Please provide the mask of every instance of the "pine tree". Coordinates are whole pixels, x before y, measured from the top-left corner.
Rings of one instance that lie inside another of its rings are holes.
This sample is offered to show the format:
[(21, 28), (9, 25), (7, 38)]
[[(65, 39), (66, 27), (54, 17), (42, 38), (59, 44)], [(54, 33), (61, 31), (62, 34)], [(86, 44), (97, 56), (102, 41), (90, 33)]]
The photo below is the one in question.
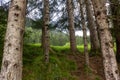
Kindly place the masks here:
[(91, 51), (96, 52), (98, 51), (100, 47), (99, 42), (97, 30), (95, 21), (93, 17), (94, 16), (92, 8), (91, 1), (89, 0), (84, 1), (86, 2), (86, 11), (88, 23), (88, 27), (90, 31), (90, 35), (91, 47)]
[(48, 63), (49, 61), (49, 51), (50, 47), (49, 42), (49, 28), (48, 30), (49, 26), (49, 0), (44, 0), (44, 5), (43, 18), (43, 23), (42, 36), (42, 40), (43, 44), (42, 42), (43, 46), (42, 44), (43, 50), (43, 52), (45, 56), (45, 62)]
[(113, 43), (111, 34), (109, 30), (108, 21), (107, 17), (105, 3), (106, 5), (106, 0), (92, 0), (93, 6), (94, 7), (96, 20), (98, 24), (98, 29), (100, 37), (101, 49), (101, 50), (103, 57), (104, 72), (105, 74), (106, 80), (120, 80), (119, 75), (118, 67), (117, 64), (113, 48)]
[(68, 24), (69, 28), (68, 26), (70, 37), (70, 48), (72, 53), (75, 53), (77, 48), (75, 47), (77, 47), (76, 44), (75, 32), (74, 27), (74, 20), (73, 9), (72, 0), (67, 0), (67, 4), (68, 18), (68, 22), (69, 26)]
[(24, 31), (25, 21), (26, 5), (26, 0), (11, 0), (11, 2), (9, 10), (8, 21), (6, 34), (5, 39), (4, 46), (3, 61), (2, 59), (1, 75), (0, 80), (22, 80), (22, 60), (23, 44), (23, 37)]
[(85, 18), (84, 13), (85, 15), (84, 7), (85, 9), (84, 1), (83, 0), (79, 0), (80, 8), (81, 16), (81, 20), (83, 32), (83, 36), (84, 44), (84, 50), (85, 58), (86, 66), (90, 67), (89, 66), (89, 59), (88, 48), (87, 35), (87, 28), (85, 20)]

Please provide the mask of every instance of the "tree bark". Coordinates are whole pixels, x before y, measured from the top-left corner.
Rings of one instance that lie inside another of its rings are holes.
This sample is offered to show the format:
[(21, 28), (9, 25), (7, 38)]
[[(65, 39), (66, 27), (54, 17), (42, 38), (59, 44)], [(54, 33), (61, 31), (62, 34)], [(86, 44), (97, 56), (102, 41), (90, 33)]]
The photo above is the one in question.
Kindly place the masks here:
[(91, 51), (97, 52), (100, 48), (98, 36), (96, 25), (95, 21), (93, 17), (94, 16), (91, 4), (90, 0), (86, 0), (86, 11), (88, 23), (88, 27), (90, 31), (90, 35), (91, 45)]
[(26, 0), (12, 0), (10, 5), (8, 19), (7, 29), (5, 38), (4, 47), (3, 57), (1, 71), (1, 76), (0, 80), (22, 80), (22, 60), (23, 44), (23, 36), (24, 32), (25, 20), (26, 4)]
[(109, 30), (108, 22), (107, 17), (105, 3), (106, 5), (106, 0), (92, 0), (93, 6), (95, 11), (95, 15), (97, 22), (99, 26), (98, 27), (99, 34), (100, 36), (101, 50), (103, 57), (104, 71), (106, 79), (107, 80), (120, 80), (118, 68), (114, 52), (113, 47), (113, 43), (111, 34)]
[(72, 0), (67, 0), (67, 4), (68, 18), (69, 29), (70, 39), (70, 49), (72, 53), (75, 53), (77, 48), (76, 44), (76, 40), (74, 26), (74, 18), (73, 11)]
[(83, 33), (84, 47), (84, 51), (86, 64), (89, 68), (89, 59), (88, 48), (87, 35), (87, 27), (85, 23), (86, 23), (85, 20), (84, 14), (85, 14), (84, 10), (82, 9), (86, 8), (82, 5), (84, 5), (83, 2), (84, 4), (83, 0), (79, 0), (80, 8), (81, 15), (81, 19), (82, 25)]
[(45, 55), (45, 62), (48, 63), (49, 61), (49, 47), (50, 49), (49, 40), (49, 28), (48, 30), (49, 26), (49, 0), (44, 0), (44, 10), (43, 14), (44, 12), (43, 17), (43, 30), (42, 34), (43, 32), (42, 36), (43, 40), (42, 38), (43, 42), (42, 40), (43, 44), (43, 46), (42, 44), (43, 48), (43, 52)]
[(118, 62), (120, 63), (120, 37), (119, 33), (116, 37), (116, 57)]
[(110, 5), (112, 11), (111, 11), (113, 19), (112, 17), (112, 20), (114, 28), (114, 32), (116, 41), (116, 57), (118, 62), (120, 63), (120, 12), (118, 12), (120, 9), (119, 5), (120, 1), (116, 0), (111, 0), (109, 1), (113, 4)]

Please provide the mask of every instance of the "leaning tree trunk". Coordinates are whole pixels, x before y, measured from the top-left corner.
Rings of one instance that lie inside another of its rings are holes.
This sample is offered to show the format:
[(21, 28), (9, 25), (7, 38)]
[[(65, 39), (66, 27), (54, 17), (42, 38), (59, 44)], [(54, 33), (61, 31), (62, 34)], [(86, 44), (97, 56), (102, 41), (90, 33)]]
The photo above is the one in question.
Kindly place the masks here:
[(49, 40), (49, 29), (48, 31), (49, 25), (49, 0), (44, 0), (44, 10), (43, 14), (44, 12), (43, 17), (43, 29), (41, 30), (43, 30), (42, 34), (43, 32), (42, 36), (43, 40), (42, 38), (43, 42), (42, 40), (43, 44), (42, 42), (43, 51), (44, 55), (45, 53), (45, 62), (48, 63), (49, 61), (49, 47), (50, 49)]
[(1, 76), (0, 80), (22, 80), (22, 60), (23, 44), (23, 36), (24, 32), (25, 20), (26, 4), (26, 0), (11, 0), (11, 2), (9, 12), (8, 21), (6, 35), (5, 37), (4, 50), (2, 63), (1, 72)]
[(99, 42), (97, 30), (95, 21), (93, 17), (93, 15), (94, 17), (93, 12), (91, 4), (91, 1), (90, 0), (86, 0), (86, 10), (88, 23), (88, 27), (90, 31), (90, 35), (91, 45), (91, 51), (95, 52), (99, 50), (100, 47)]
[(115, 34), (116, 44), (116, 57), (118, 62), (120, 62), (120, 10), (119, 12), (120, 8), (120, 4), (119, 6), (120, 1), (118, 0), (111, 0), (109, 1), (113, 4), (109, 5), (111, 6), (111, 10), (113, 10), (111, 12), (113, 16), (112, 20), (114, 28), (114, 32), (116, 35)]
[(83, 33), (84, 47), (84, 51), (86, 64), (89, 68), (89, 59), (88, 48), (87, 35), (87, 27), (85, 23), (86, 23), (85, 20), (84, 13), (85, 15), (84, 9), (85, 7), (83, 5), (83, 0), (79, 0), (80, 8), (81, 15), (81, 19), (82, 25)]
[(77, 48), (76, 45), (75, 31), (74, 28), (74, 18), (73, 11), (72, 0), (67, 0), (67, 4), (68, 18), (69, 29), (70, 39), (70, 48), (73, 54), (74, 53), (75, 53)]
[(113, 43), (111, 34), (109, 30), (107, 17), (105, 4), (106, 2), (106, 0), (92, 0), (94, 9), (95, 11), (95, 15), (98, 25), (99, 25), (98, 28), (99, 33), (101, 42), (100, 41), (101, 45), (101, 51), (103, 55), (103, 59), (104, 69), (106, 80), (120, 80), (119, 75), (118, 67), (117, 64), (113, 48)]

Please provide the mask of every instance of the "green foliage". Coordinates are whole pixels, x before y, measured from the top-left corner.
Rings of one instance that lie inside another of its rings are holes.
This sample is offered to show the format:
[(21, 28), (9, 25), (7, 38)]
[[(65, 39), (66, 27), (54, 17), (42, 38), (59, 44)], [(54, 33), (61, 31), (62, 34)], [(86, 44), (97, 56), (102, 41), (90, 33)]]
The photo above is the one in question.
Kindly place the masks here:
[(53, 50), (59, 53), (69, 53), (70, 51), (70, 47), (68, 46), (51, 46)]
[[(50, 63), (49, 64), (45, 64), (44, 62), (44, 58), (40, 57), (36, 58), (34, 65), (35, 63), (34, 67), (35, 65), (35, 69), (38, 69), (34, 72), (37, 73), (36, 78), (40, 79), (41, 80), (60, 80), (64, 78), (65, 78), (69, 79), (71, 76), (67, 71), (69, 70), (70, 66), (69, 62), (70, 64), (70, 62), (66, 61), (66, 60), (62, 58), (63, 59), (60, 59), (55, 56), (51, 56), (50, 59)], [(65, 61), (68, 63), (63, 62)]]
[[(51, 30), (49, 36), (50, 34), (50, 44), (54, 46), (63, 46), (64, 45), (69, 46), (70, 45), (69, 40), (69, 35), (65, 33), (54, 30)], [(31, 27), (26, 27), (25, 32), (24, 39), (24, 43), (40, 43), (41, 41), (41, 37), (42, 33), (40, 29), (35, 29)], [(83, 44), (83, 38), (82, 37), (76, 36), (77, 45), (79, 45)]]
[(70, 42), (68, 42), (63, 46), (70, 46)]
[(25, 30), (24, 38), (24, 42), (25, 44), (30, 43), (40, 43), (41, 41), (40, 42), (41, 36), (41, 30), (34, 29), (30, 27), (26, 27)]
[(28, 45), (24, 45), (23, 52), (23, 63), (26, 64), (33, 62), (34, 59), (38, 56), (42, 55), (42, 48), (41, 50), (40, 45), (36, 44), (38, 45), (34, 44), (26, 44)]
[(92, 73), (92, 70), (90, 69), (91, 68), (86, 65), (84, 65), (84, 69), (85, 73), (89, 75), (90, 74)]
[[(0, 65), (1, 65), (2, 60), (3, 46), (5, 34), (7, 21), (7, 10), (5, 10), (3, 6), (0, 6)], [(0, 67), (1, 67), (2, 66), (0, 66)]]
[[(51, 48), (55, 51), (59, 53), (70, 53), (70, 43), (67, 43), (63, 46), (51, 46)], [(84, 45), (82, 44), (83, 45), (78, 45), (77, 48), (79, 52), (84, 53)], [(90, 44), (88, 44), (88, 49), (90, 52)]]
[(101, 80), (99, 76), (97, 76), (96, 75), (95, 80)]
[[(80, 45), (77, 46), (79, 52), (84, 53), (84, 44)], [(88, 51), (90, 51), (90, 44), (88, 44)]]
[(69, 36), (66, 34), (62, 32), (57, 31), (53, 30), (55, 31), (51, 31), (50, 34), (50, 41), (51, 45), (58, 46), (62, 46), (66, 44), (68, 41), (69, 43)]
[(85, 42), (83, 42), (83, 37), (80, 36), (76, 36), (76, 43), (77, 45), (81, 45)]
[[(66, 54), (62, 53), (50, 53), (50, 62), (47, 64), (45, 64), (44, 60), (44, 56), (42, 52), (42, 49), (41, 49), (39, 44), (27, 44), (29, 45), (24, 45), (24, 49), (23, 60), (24, 64), (23, 73), (23, 80), (60, 80), (64, 79), (71, 80), (75, 80), (75, 77), (71, 76), (71, 74), (69, 72), (73, 70), (76, 70), (76, 64), (72, 61), (71, 61), (66, 58)], [(56, 49), (58, 48), (57, 46)]]
[(85, 53), (84, 52), (84, 45), (81, 45), (77, 46), (79, 52)]
[(0, 25), (4, 25), (7, 24), (7, 12), (8, 14), (7, 10), (4, 10), (6, 9), (2, 6), (0, 6)]
[(7, 12), (2, 5), (1, 7), (0, 5), (0, 45), (4, 44), (3, 43), (4, 38), (6, 29), (7, 19)]
[(0, 25), (0, 44), (3, 44), (5, 34), (6, 28), (6, 26)]
[[(42, 18), (37, 18), (34, 20), (28, 17), (26, 19), (26, 26), (30, 26), (34, 29), (38, 29), (38, 30), (42, 29), (43, 23), (43, 22)], [(52, 25), (50, 22), (49, 27), (50, 32), (52, 29), (55, 29), (55, 26), (54, 28), (53, 24)]]

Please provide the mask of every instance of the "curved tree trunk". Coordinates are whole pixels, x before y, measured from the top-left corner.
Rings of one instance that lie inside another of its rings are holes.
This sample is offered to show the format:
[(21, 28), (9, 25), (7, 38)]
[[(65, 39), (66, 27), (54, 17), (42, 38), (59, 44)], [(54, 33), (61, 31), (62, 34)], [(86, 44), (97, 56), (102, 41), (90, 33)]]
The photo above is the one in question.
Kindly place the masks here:
[(101, 51), (103, 55), (103, 59), (104, 69), (106, 80), (120, 80), (118, 68), (114, 52), (113, 47), (113, 43), (111, 34), (109, 30), (108, 21), (106, 15), (107, 17), (106, 12), (106, 8), (105, 6), (106, 0), (92, 0), (94, 9), (95, 11), (95, 15), (98, 25), (99, 25), (98, 28), (99, 33), (101, 42), (100, 41), (101, 45)]
[(74, 53), (75, 53), (77, 48), (76, 44), (76, 40), (74, 26), (74, 18), (73, 11), (72, 0), (67, 0), (67, 4), (68, 18), (69, 29), (70, 39), (70, 48), (73, 54)]
[(49, 40), (49, 28), (48, 30), (49, 26), (49, 0), (44, 0), (44, 5), (43, 18), (43, 26), (42, 31), (43, 29), (42, 33), (42, 37), (43, 39), (42, 40), (43, 44), (42, 42), (43, 52), (45, 56), (45, 62), (48, 63), (49, 61), (49, 47), (50, 49)]
[(95, 51), (94, 52), (98, 51), (100, 47), (99, 42), (97, 30), (95, 21), (93, 17), (93, 15), (94, 17), (93, 12), (90, 0), (86, 0), (86, 10), (88, 23), (88, 27), (90, 31), (90, 35), (91, 45), (91, 51)]
[(5, 37), (4, 50), (2, 63), (1, 72), (1, 76), (0, 80), (22, 80), (22, 60), (23, 44), (23, 36), (24, 32), (25, 20), (26, 4), (26, 0), (11, 0), (11, 2), (9, 12), (8, 21), (6, 35)]

